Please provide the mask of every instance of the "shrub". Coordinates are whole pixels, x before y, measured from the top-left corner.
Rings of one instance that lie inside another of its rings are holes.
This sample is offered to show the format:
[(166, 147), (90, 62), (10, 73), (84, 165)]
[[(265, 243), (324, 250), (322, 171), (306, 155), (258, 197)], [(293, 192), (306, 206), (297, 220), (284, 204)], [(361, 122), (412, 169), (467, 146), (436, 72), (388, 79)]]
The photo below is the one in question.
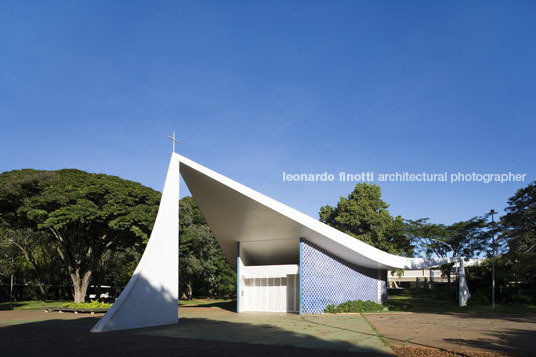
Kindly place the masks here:
[(486, 295), (479, 293), (474, 293), (476, 294), (472, 294), (471, 298), (468, 300), (467, 305), (470, 306), (483, 306), (491, 304), (489, 299)]
[(357, 300), (353, 301), (348, 301), (344, 303), (340, 304), (336, 306), (332, 304), (326, 306), (324, 313), (347, 313), (351, 312), (355, 313), (368, 312), (376, 312), (387, 311), (388, 309), (382, 305), (369, 300), (365, 301), (361, 300)]
[(325, 313), (336, 313), (336, 305), (332, 304), (328, 304), (324, 310)]
[(75, 309), (109, 309), (112, 305), (112, 303), (108, 303), (100, 302), (97, 300), (91, 300), (91, 302), (77, 303), (71, 302), (69, 303), (65, 303), (61, 305), (62, 308)]

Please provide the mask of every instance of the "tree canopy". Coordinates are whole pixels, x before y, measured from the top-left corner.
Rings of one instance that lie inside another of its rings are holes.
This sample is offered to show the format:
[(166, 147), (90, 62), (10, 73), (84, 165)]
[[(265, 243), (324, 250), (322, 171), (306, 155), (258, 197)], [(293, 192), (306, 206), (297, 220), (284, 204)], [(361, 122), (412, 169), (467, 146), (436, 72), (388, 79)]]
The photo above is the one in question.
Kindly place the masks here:
[(194, 199), (188, 196), (180, 199), (180, 225), (179, 229), (180, 245), (179, 251), (180, 283), (181, 299), (191, 299), (194, 294), (198, 296), (222, 296), (234, 294), (236, 287), (236, 274), (227, 262), (220, 247), (212, 233)]
[(350, 194), (346, 197), (340, 197), (339, 201), (336, 207), (327, 205), (320, 208), (320, 220), (325, 223), (346, 233), (375, 247), (393, 254), (399, 254), (409, 256), (413, 255), (413, 248), (405, 233), (403, 219), (399, 216), (393, 218), (387, 209), (389, 205), (381, 199), (381, 190), (378, 185), (365, 183), (358, 183)]
[[(440, 257), (454, 256), (459, 257), (472, 258), (477, 256), (486, 248), (487, 226), (487, 216), (481, 217), (474, 217), (469, 220), (457, 222), (450, 225), (438, 224), (430, 223), (428, 218), (423, 218), (415, 220), (407, 220), (406, 228), (409, 236), (413, 244), (421, 251), (428, 256), (434, 255)], [(450, 283), (451, 274), (454, 263), (442, 265), (441, 270)]]
[(449, 255), (462, 256), (469, 258), (477, 256), (486, 249), (487, 226), (487, 216), (477, 216), (465, 221), (456, 222), (450, 225), (438, 224), (430, 223), (428, 218), (423, 218), (415, 220), (407, 220), (407, 232), (413, 243), (421, 248), (427, 256), (433, 255), (444, 257)]
[(512, 266), (516, 281), (530, 281), (534, 282), (536, 279), (536, 181), (530, 184), (526, 187), (518, 190), (515, 195), (509, 198), (506, 209), (507, 214), (502, 217), (500, 221), (502, 228), (502, 238), (505, 240), (508, 247), (508, 255), (511, 261), (516, 262)]
[(21, 240), (20, 232), (25, 229), (46, 234), (51, 248), (55, 249), (67, 269), (74, 288), (74, 300), (78, 302), (83, 301), (91, 275), (106, 251), (116, 251), (129, 246), (139, 245), (147, 241), (158, 209), (160, 193), (138, 183), (103, 174), (95, 174), (73, 169), (50, 171), (26, 169), (7, 172), (0, 174), (0, 223), (11, 238), (6, 239), (24, 250), (29, 241), (25, 243)]

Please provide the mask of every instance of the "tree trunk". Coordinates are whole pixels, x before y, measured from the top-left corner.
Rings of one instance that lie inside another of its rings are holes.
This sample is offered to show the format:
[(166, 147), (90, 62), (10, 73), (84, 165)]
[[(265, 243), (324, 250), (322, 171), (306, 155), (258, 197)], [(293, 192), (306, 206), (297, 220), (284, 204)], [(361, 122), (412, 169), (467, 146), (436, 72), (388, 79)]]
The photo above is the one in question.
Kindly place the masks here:
[(42, 301), (46, 301), (48, 298), (48, 285), (40, 281), (37, 281), (37, 284), (40, 292), (41, 298)]
[(81, 302), (85, 302), (85, 297), (89, 283), (92, 271), (85, 272), (81, 277), (80, 273), (77, 269), (75, 272), (70, 274), (71, 279), (73, 283), (74, 293), (74, 303)]
[(192, 300), (193, 293), (192, 292), (192, 282), (190, 279), (186, 285), (186, 295), (187, 293), (188, 300)]

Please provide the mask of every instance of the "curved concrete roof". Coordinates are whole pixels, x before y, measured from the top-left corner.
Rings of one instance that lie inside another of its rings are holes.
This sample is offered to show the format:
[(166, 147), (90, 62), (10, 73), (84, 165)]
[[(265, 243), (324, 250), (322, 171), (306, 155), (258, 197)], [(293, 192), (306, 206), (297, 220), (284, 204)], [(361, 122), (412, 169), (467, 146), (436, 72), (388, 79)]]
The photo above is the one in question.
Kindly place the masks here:
[(180, 162), (180, 172), (214, 234), (231, 266), (236, 270), (237, 242), (240, 241), (247, 253), (246, 264), (258, 265), (273, 264), (297, 264), (299, 257), (299, 238), (303, 237), (344, 260), (364, 267), (384, 269), (420, 269), (453, 262), (455, 258), (410, 258), (389, 254), (342, 232), (294, 209), (205, 167), (176, 153), (172, 156)]

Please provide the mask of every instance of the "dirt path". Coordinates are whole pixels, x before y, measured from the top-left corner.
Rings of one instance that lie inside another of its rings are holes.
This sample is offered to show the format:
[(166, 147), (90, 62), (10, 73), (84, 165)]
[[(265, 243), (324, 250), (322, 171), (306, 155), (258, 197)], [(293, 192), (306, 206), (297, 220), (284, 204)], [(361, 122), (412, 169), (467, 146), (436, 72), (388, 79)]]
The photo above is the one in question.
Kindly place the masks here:
[(465, 351), (474, 350), (504, 354), (534, 356), (536, 349), (536, 314), (454, 314), (394, 313), (392, 314), (366, 314), (367, 319), (389, 340), (393, 346), (402, 347), (437, 347), (453, 351)]

